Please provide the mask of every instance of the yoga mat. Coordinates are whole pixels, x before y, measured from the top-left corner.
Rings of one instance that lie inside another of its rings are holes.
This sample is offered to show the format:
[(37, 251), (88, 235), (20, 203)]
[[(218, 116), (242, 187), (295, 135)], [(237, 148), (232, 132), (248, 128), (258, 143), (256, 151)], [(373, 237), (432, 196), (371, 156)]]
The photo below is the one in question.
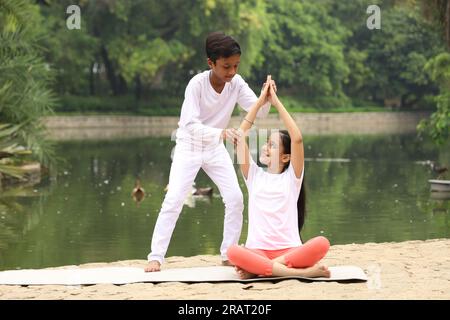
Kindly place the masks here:
[(244, 280), (240, 280), (233, 267), (221, 266), (214, 266), (210, 267), (180, 268), (167, 269), (157, 272), (145, 273), (143, 268), (129, 267), (76, 268), (68, 269), (36, 269), (4, 271), (0, 272), (0, 285), (65, 285), (122, 284), (144, 282), (160, 283), (161, 282), (185, 282), (189, 283), (206, 282), (243, 282), (266, 281), (276, 281), (286, 279), (302, 279), (314, 281), (335, 281), (354, 280), (367, 281), (367, 276), (361, 268), (354, 266), (343, 266), (329, 267), (331, 274), (331, 278), (308, 278), (296, 276), (280, 277), (272, 277), (256, 278)]

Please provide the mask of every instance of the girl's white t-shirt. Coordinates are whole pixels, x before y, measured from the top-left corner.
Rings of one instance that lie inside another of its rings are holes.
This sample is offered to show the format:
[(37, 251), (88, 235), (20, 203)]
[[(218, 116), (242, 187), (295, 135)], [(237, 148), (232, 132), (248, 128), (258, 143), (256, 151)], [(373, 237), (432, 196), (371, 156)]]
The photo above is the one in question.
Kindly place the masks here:
[(250, 155), (250, 163), (247, 180), (244, 178), (246, 184), (249, 192), (248, 214), (249, 218), (248, 225), (248, 234), (245, 246), (252, 249), (256, 249), (275, 250), (299, 246), (302, 245), (298, 228), (298, 220), (297, 203), (301, 187), (304, 174), (304, 168), (300, 177), (298, 179), (291, 164), (288, 167), (282, 174), (272, 174), (265, 171), (255, 163)]

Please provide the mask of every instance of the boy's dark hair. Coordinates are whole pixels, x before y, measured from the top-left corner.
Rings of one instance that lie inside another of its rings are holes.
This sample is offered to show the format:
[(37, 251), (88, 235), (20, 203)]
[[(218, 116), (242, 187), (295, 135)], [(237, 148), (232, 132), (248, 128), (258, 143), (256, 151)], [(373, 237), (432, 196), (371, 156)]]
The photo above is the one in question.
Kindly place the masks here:
[(239, 45), (237, 41), (230, 36), (226, 35), (222, 32), (214, 32), (210, 33), (206, 39), (206, 45), (205, 45), (207, 57), (214, 63), (216, 63), (216, 60), (220, 58), (227, 58), (237, 54), (241, 55), (241, 50)]

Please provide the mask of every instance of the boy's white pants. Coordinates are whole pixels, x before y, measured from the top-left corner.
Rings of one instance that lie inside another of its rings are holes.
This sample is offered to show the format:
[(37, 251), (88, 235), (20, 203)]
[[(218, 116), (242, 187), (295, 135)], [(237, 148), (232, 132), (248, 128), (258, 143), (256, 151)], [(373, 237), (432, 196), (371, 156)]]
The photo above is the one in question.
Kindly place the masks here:
[(177, 141), (170, 171), (169, 182), (169, 187), (165, 197), (154, 229), (151, 246), (151, 252), (148, 256), (148, 261), (155, 260), (163, 263), (176, 222), (181, 212), (187, 193), (192, 191), (192, 186), (198, 172), (201, 167), (217, 186), (224, 202), (225, 206), (225, 210), (223, 240), (220, 248), (220, 252), (223, 260), (227, 260), (227, 250), (230, 246), (238, 243), (241, 231), (243, 218), (243, 197), (233, 165), (232, 160), (224, 144), (222, 143), (208, 149), (203, 149), (199, 147), (194, 147), (190, 144)]

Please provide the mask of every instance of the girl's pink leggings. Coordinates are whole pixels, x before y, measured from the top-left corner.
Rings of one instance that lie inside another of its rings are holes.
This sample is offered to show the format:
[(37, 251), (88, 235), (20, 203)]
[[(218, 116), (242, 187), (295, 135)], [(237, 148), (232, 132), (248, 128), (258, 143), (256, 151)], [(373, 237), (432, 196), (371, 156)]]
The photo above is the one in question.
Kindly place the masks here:
[(253, 274), (267, 276), (271, 276), (274, 262), (273, 259), (283, 256), (285, 265), (291, 268), (305, 268), (313, 266), (325, 256), (330, 246), (329, 240), (322, 236), (311, 239), (299, 247), (288, 248), (277, 250), (250, 249), (242, 246), (234, 245), (229, 248), (227, 254), (230, 262), (239, 267)]

